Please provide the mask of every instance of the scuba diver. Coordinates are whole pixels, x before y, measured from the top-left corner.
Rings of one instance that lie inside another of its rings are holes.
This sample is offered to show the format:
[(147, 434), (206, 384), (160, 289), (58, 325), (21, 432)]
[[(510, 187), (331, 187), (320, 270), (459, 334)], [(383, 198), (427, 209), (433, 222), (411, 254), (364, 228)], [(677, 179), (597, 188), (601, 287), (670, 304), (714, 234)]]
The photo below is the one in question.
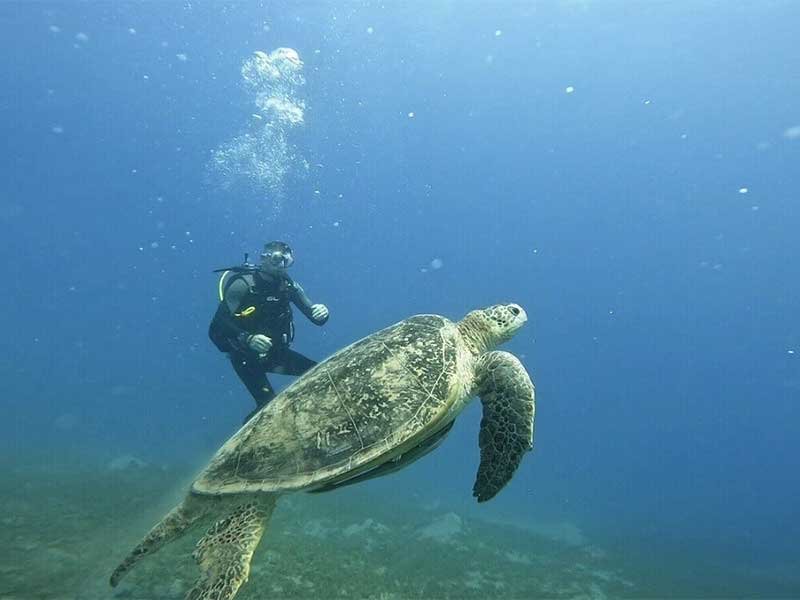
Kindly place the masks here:
[(328, 320), (329, 312), (324, 304), (312, 304), (302, 287), (285, 272), (295, 261), (289, 244), (277, 240), (265, 244), (260, 265), (249, 263), (246, 254), (244, 265), (214, 271), (222, 273), (219, 282), (219, 305), (209, 328), (209, 337), (220, 351), (227, 353), (235, 371), (256, 402), (256, 407), (245, 419), (245, 423), (276, 395), (267, 377), (267, 372), (299, 376), (315, 365), (315, 361), (289, 348), (295, 336), (291, 304), (295, 305), (314, 324), (321, 326)]

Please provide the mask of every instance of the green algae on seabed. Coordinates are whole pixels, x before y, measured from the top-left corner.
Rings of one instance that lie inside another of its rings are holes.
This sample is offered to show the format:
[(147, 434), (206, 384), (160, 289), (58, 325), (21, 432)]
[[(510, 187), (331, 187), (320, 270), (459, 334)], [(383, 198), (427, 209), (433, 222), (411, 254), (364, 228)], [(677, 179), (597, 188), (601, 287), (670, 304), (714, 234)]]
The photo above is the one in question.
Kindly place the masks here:
[[(636, 595), (636, 586), (620, 574), (606, 554), (587, 545), (571, 545), (510, 526), (463, 518), (440, 507), (433, 511), (376, 496), (365, 486), (317, 496), (301, 495), (284, 497), (254, 558), (250, 579), (237, 596), (243, 600), (261, 598), (412, 598), (615, 597)], [(125, 470), (78, 468), (59, 470), (11, 468), (0, 484), (3, 531), (0, 552), (0, 598), (163, 599), (181, 599), (199, 573), (190, 555), (202, 532), (198, 529), (141, 563), (116, 590), (108, 586), (108, 574), (146, 531), (186, 490), (175, 481), (189, 481), (191, 470), (161, 469), (135, 465)]]
[[(480, 507), (486, 518), (454, 514), (446, 504), (419, 492), (406, 496), (382, 493), (368, 484), (328, 494), (284, 496), (254, 558), (250, 579), (237, 598), (366, 598), (378, 600), (420, 598), (728, 598), (797, 597), (800, 584), (794, 571), (756, 572), (739, 563), (715, 564), (704, 551), (682, 546), (680, 556), (670, 552), (650, 537), (599, 547), (569, 523), (539, 523), (533, 514), (524, 528), (513, 522), (489, 523), (492, 508)], [(190, 555), (203, 531), (197, 529), (140, 563), (116, 590), (108, 586), (109, 573), (162, 515), (182, 498), (196, 468), (155, 468), (130, 461), (119, 470), (79, 460), (69, 468), (4, 464), (0, 483), (0, 600), (114, 600), (180, 600), (200, 573)]]
[[(421, 491), (407, 496), (386, 494), (367, 484), (327, 494), (284, 496), (255, 555), (250, 579), (237, 596), (243, 600), (290, 598), (359, 598), (379, 600), (420, 598), (728, 598), (797, 597), (800, 583), (793, 571), (755, 572), (740, 563), (715, 564), (700, 550), (684, 547), (679, 556), (666, 551), (651, 537), (599, 547), (569, 523), (537, 523), (534, 514), (524, 528), (513, 522), (491, 523), (492, 509), (481, 507), (487, 518), (460, 515)], [(200, 573), (190, 555), (203, 530), (196, 529), (143, 562), (114, 590), (107, 579), (115, 566), (162, 515), (182, 498), (196, 468), (154, 468), (131, 461), (120, 469), (78, 461), (66, 468), (5, 464), (0, 482), (0, 600), (180, 600)]]

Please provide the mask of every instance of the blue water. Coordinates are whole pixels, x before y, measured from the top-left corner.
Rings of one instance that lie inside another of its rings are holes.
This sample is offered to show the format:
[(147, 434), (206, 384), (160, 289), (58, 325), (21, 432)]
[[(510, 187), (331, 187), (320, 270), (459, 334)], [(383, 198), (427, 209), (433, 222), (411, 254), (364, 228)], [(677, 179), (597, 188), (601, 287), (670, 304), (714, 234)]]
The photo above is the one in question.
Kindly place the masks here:
[[(574, 522), (589, 537), (658, 566), (679, 555), (673, 576), (702, 595), (704, 570), (687, 575), (684, 564), (708, 562), (736, 572), (790, 572), (797, 568), (800, 431), (800, 235), (800, 129), (800, 57), (796, 42), (800, 5), (792, 1), (657, 3), (583, 1), (535, 3), (11, 3), (0, 4), (0, 240), (2, 293), (0, 367), (0, 449), (15, 461), (46, 461), (62, 456), (134, 454), (152, 462), (203, 461), (234, 431), (253, 402), (205, 334), (217, 300), (214, 269), (234, 264), (272, 238), (287, 240), (296, 250), (292, 274), (316, 301), (329, 305), (332, 319), (320, 330), (297, 316), (296, 349), (318, 359), (368, 333), (415, 313), (436, 312), (456, 320), (473, 308), (510, 300), (524, 305), (531, 321), (505, 348), (521, 357), (537, 384), (536, 446), (506, 490), (478, 511), (528, 521)], [(213, 150), (244, 132), (254, 110), (240, 75), (243, 60), (279, 47), (295, 48), (304, 63), (305, 124), (287, 129), (291, 144), (309, 165), (279, 193), (244, 185), (226, 190), (208, 161)], [(466, 410), (446, 444), (422, 462), (374, 486), (377, 493), (437, 492), (468, 504), (476, 465), (479, 403)]]

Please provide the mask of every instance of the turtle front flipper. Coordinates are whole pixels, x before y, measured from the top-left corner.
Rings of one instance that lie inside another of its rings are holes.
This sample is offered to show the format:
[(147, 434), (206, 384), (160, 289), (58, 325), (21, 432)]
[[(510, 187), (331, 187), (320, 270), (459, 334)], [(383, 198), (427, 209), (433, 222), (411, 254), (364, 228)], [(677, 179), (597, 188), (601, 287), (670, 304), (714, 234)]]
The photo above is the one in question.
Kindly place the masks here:
[(252, 556), (262, 536), (275, 505), (276, 497), (268, 496), (263, 498), (244, 502), (236, 507), (224, 518), (216, 522), (198, 542), (193, 556), (202, 570), (201, 576), (186, 596), (186, 600), (230, 600), (235, 596), (238, 590), (248, 579)]
[(115, 569), (110, 578), (110, 586), (115, 587), (129, 570), (143, 558), (154, 553), (168, 543), (182, 536), (197, 520), (205, 515), (206, 505), (190, 495), (185, 498), (183, 502), (174, 508), (157, 524), (151, 529), (145, 537), (129, 554), (119, 566)]
[(484, 354), (479, 358), (475, 368), (476, 385), (475, 392), (482, 399), (483, 415), (480, 428), (479, 439), (481, 458), (473, 493), (480, 503), (492, 498), (510, 481), (524, 454), (533, 447), (535, 404), (534, 386), (524, 367), (516, 357), (508, 352), (495, 351)]

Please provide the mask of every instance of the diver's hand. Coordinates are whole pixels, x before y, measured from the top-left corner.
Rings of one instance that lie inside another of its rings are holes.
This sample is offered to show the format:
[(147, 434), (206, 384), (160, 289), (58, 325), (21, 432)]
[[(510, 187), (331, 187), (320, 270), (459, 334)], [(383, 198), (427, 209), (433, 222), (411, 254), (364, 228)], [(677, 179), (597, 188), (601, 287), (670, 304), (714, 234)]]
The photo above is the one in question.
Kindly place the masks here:
[(250, 348), (261, 356), (266, 355), (270, 350), (273, 344), (271, 338), (262, 334), (255, 334), (247, 337), (247, 343)]
[(312, 318), (317, 321), (323, 320), (327, 318), (329, 314), (328, 308), (323, 304), (318, 304), (311, 305), (311, 310)]

